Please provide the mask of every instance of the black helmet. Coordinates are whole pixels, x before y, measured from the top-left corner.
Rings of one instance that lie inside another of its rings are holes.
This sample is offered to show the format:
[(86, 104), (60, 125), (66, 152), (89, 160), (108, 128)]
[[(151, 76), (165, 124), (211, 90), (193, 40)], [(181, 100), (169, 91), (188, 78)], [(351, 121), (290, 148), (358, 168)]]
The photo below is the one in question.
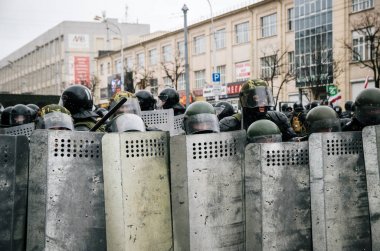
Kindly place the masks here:
[(93, 98), (91, 93), (89, 89), (82, 85), (72, 85), (64, 90), (62, 94), (60, 99), (59, 104), (69, 110), (72, 115), (73, 119), (79, 119), (93, 117), (99, 117), (96, 113), (92, 111), (93, 105)]
[(369, 125), (376, 125), (380, 124), (380, 89), (376, 88), (369, 88), (361, 91), (356, 98), (354, 106), (355, 111), (355, 115), (361, 124), (368, 126)]
[(219, 120), (220, 120), (226, 117), (231, 116), (235, 113), (233, 107), (229, 102), (221, 101), (216, 104), (215, 107), (216, 114)]
[(95, 111), (100, 117), (104, 117), (108, 112), (108, 110), (104, 108), (100, 107), (95, 110)]
[(346, 111), (353, 111), (353, 107), (354, 103), (353, 101), (347, 101), (345, 102), (345, 106), (344, 106)]
[(282, 112), (286, 112), (287, 111), (288, 105), (289, 104), (285, 103), (281, 105), (281, 110)]
[(37, 117), (37, 115), (40, 108), (36, 105), (34, 104), (27, 104), (26, 106), (30, 108), (31, 110), (32, 108), (33, 113), (32, 111), (32, 116), (33, 122)]
[(219, 123), (214, 107), (210, 103), (203, 101), (197, 101), (188, 106), (184, 115), (183, 126), (184, 131), (188, 134), (196, 134), (205, 133), (220, 132)]
[(161, 105), (159, 105), (163, 107), (163, 109), (168, 109), (173, 108), (174, 105), (178, 103), (179, 103), (179, 95), (177, 91), (175, 89), (171, 88), (165, 88), (158, 96), (159, 100), (161, 101)]
[(34, 111), (25, 105), (21, 104), (17, 104), (19, 105), (15, 105), (10, 112), (10, 125), (12, 126), (16, 126), (24, 124), (31, 123), (33, 120), (33, 116), (32, 114)]
[(134, 94), (136, 96), (138, 100), (142, 111), (154, 110), (155, 108), (156, 101), (153, 96), (152, 93), (146, 90), (140, 90)]
[(269, 120), (265, 119), (261, 119), (254, 122), (250, 125), (247, 131), (247, 136), (249, 144), (250, 143), (267, 143), (282, 142), (282, 135), (280, 130), (277, 125), (273, 122)]
[(333, 108), (338, 115), (339, 117), (342, 113), (342, 107), (340, 106), (334, 106)]
[(306, 124), (309, 130), (309, 133), (326, 132), (336, 132), (340, 131), (340, 121), (336, 113), (331, 107), (327, 106), (317, 106), (309, 111), (306, 117)]
[(11, 112), (13, 108), (13, 106), (8, 106), (10, 107), (6, 107), (3, 111), (1, 115), (1, 127), (7, 127), (11, 126), (10, 119)]
[(296, 112), (301, 112), (305, 109), (304, 108), (302, 104), (303, 103), (297, 102), (293, 104), (293, 110)]
[(320, 106), (320, 101), (319, 100), (315, 100), (313, 101), (312, 101), (310, 105), (310, 109), (313, 109), (315, 107)]

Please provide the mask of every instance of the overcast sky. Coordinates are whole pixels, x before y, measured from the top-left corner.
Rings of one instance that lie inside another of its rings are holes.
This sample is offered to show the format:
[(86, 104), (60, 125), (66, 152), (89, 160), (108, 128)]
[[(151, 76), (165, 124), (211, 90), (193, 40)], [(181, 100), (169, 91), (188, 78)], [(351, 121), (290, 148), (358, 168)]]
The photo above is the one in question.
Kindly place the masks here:
[[(110, 18), (118, 18), (119, 21), (135, 23), (145, 23), (151, 25), (151, 32), (179, 28), (183, 26), (183, 14), (181, 8), (185, 3), (189, 9), (188, 14), (188, 23), (192, 23), (201, 18), (210, 18), (210, 9), (207, 0), (0, 0), (0, 60), (51, 28), (63, 21), (94, 21), (93, 18), (97, 15), (101, 16), (103, 10), (106, 12), (106, 16)], [(210, 0), (214, 15), (254, 2), (254, 0)]]

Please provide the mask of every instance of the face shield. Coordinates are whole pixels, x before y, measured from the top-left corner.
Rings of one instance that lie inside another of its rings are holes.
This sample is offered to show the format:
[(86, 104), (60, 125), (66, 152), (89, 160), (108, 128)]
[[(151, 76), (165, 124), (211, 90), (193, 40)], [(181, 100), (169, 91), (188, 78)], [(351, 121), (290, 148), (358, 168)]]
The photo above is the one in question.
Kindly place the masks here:
[(52, 112), (43, 116), (43, 128), (45, 129), (58, 130), (69, 130), (73, 131), (74, 129), (73, 121), (71, 116), (70, 115), (59, 112)]
[(280, 134), (276, 134), (274, 135), (267, 135), (251, 137), (248, 137), (248, 143), (275, 143), (282, 142), (282, 135)]
[(134, 114), (130, 114), (126, 113), (127, 114), (122, 114), (116, 117), (112, 120), (110, 125), (109, 128), (111, 132), (129, 132), (134, 131), (145, 132), (146, 128), (142, 118)]
[(206, 113), (202, 113), (202, 114), (193, 115), (188, 117), (184, 119), (183, 124), (183, 128), (185, 131), (187, 135), (205, 133), (216, 133), (220, 132), (219, 124), (219, 120), (215, 114)]
[(248, 108), (264, 107), (268, 106), (272, 107), (274, 106), (274, 102), (270, 88), (262, 86), (261, 86), (256, 87), (256, 88), (245, 91), (240, 94), (240, 101), (243, 107)]
[(21, 125), (27, 123), (27, 117), (24, 115), (14, 115), (16, 116), (12, 116), (11, 123), (13, 125)]
[(137, 98), (128, 98), (128, 99), (118, 110), (115, 114), (123, 114), (121, 113), (135, 114), (141, 117), (141, 109)]
[(333, 132), (340, 132), (341, 130), (341, 126), (340, 119), (338, 118), (335, 118), (331, 119), (324, 119), (316, 121), (311, 124), (308, 124), (309, 131), (310, 135), (312, 133)]
[(364, 125), (368, 126), (372, 125), (376, 125), (380, 124), (380, 107), (378, 106), (359, 106), (361, 107), (356, 107), (356, 109), (355, 113), (356, 117), (359, 121), (361, 123)]

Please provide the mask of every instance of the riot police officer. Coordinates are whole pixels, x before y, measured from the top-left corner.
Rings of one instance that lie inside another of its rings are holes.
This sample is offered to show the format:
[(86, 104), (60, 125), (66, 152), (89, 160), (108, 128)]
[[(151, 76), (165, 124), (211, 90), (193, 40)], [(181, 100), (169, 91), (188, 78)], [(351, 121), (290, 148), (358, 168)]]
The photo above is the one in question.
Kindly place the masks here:
[[(100, 116), (93, 111), (92, 112), (93, 106), (93, 98), (91, 93), (89, 89), (82, 85), (72, 85), (64, 90), (62, 94), (60, 99), (59, 104), (69, 110), (74, 120), (74, 124), (75, 130), (80, 131), (89, 131), (97, 122), (96, 118)], [(97, 131), (104, 132), (104, 127), (100, 127)]]
[(13, 108), (13, 106), (8, 106), (10, 107), (6, 107), (2, 112), (1, 117), (1, 126), (2, 128), (6, 128), (11, 126), (10, 119), (10, 115), (11, 111)]
[(341, 118), (352, 118), (353, 113), (353, 109), (354, 103), (353, 101), (346, 101), (345, 104), (345, 110), (346, 111), (342, 112)]
[(186, 113), (185, 112), (185, 107), (180, 104), (179, 101), (179, 95), (177, 91), (175, 89), (171, 88), (165, 88), (165, 89), (161, 91), (158, 97), (159, 98), (159, 102), (158, 107), (164, 109), (173, 109), (174, 111), (174, 116), (182, 114)]
[(41, 108), (38, 114), (38, 118), (36, 124), (36, 128), (39, 129), (62, 130), (68, 130), (73, 131), (74, 129), (74, 123), (70, 113), (65, 107), (55, 104), (51, 104), (45, 106)]
[(293, 105), (293, 109), (294, 111), (290, 119), (290, 123), (293, 129), (298, 136), (304, 136), (306, 133), (305, 123), (306, 117), (306, 113), (304, 108), (301, 102), (295, 102)]
[(224, 117), (231, 116), (236, 113), (235, 112), (233, 106), (228, 102), (224, 101), (220, 101), (222, 102), (218, 102), (214, 107), (215, 107), (216, 114), (219, 120), (223, 119)]
[(261, 119), (254, 122), (250, 125), (247, 131), (247, 139), (248, 143), (269, 143), (282, 142), (282, 135), (280, 130), (276, 124), (269, 120), (265, 119)]
[(327, 106), (318, 106), (316, 107), (315, 107), (309, 111), (306, 117), (306, 123), (308, 134), (326, 132), (338, 132), (341, 130), (340, 121), (337, 114), (331, 107)]
[(361, 91), (355, 100), (354, 107), (354, 115), (350, 122), (344, 126), (343, 131), (360, 131), (366, 126), (376, 125), (380, 124), (380, 89), (376, 88), (369, 88)]
[(141, 109), (138, 100), (133, 93), (125, 91), (121, 91), (117, 93), (112, 97), (112, 98), (109, 109), (111, 110), (112, 108), (116, 106), (117, 102), (118, 104), (122, 98), (127, 98), (127, 101), (109, 118), (111, 119), (122, 113), (126, 113), (135, 114), (141, 117)]
[(145, 111), (154, 110), (156, 105), (156, 101), (154, 98), (152, 93), (146, 90), (140, 90), (136, 92), (135, 95), (138, 100), (141, 110), (141, 111)]
[(18, 104), (13, 107), (10, 112), (10, 126), (16, 126), (33, 122), (33, 114), (32, 116), (33, 111), (28, 107), (27, 106), (22, 104)]
[(214, 108), (210, 103), (202, 101), (196, 101), (189, 106), (185, 113), (183, 123), (183, 129), (187, 135), (193, 134), (212, 133), (216, 133), (220, 132), (219, 126), (219, 122)]
[(30, 108), (32, 111), (32, 120), (34, 121), (36, 120), (37, 116), (38, 113), (40, 108), (38, 106), (34, 104), (27, 104), (26, 106)]
[(141, 117), (135, 114), (129, 113), (122, 113), (113, 118), (109, 123), (107, 127), (107, 131), (110, 132), (130, 132), (135, 131), (144, 132), (146, 131), (146, 127)]
[(242, 85), (239, 95), (239, 102), (242, 108), (242, 114), (237, 114), (223, 119), (219, 122), (221, 131), (229, 131), (243, 129), (247, 130), (252, 123), (260, 119), (268, 119), (275, 123), (280, 129), (284, 141), (288, 141), (292, 138), (297, 136), (291, 127), (286, 115), (278, 111), (273, 111), (274, 103), (271, 91), (264, 80), (258, 79), (249, 80)]

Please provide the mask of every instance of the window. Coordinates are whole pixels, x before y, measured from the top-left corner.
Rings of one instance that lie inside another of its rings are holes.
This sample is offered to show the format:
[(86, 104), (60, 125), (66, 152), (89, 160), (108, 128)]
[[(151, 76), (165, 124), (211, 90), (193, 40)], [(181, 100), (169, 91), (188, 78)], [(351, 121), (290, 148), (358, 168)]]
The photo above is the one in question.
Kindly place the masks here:
[(225, 38), (226, 30), (224, 29), (220, 29), (215, 32), (215, 45), (216, 49), (226, 48), (224, 47), (226, 47), (225, 42)]
[(184, 58), (185, 56), (185, 50), (184, 41), (180, 41), (176, 43), (178, 44), (177, 45), (178, 55), (180, 58)]
[(219, 74), (220, 72), (220, 84), (224, 84), (226, 82), (225, 79), (226, 66), (224, 65), (220, 65), (222, 66), (217, 66), (216, 72), (217, 71)]
[(181, 76), (179, 76), (177, 84), (178, 84), (177, 87), (178, 90), (185, 90), (185, 76), (183, 72), (182, 74), (179, 75)]
[(277, 34), (276, 29), (276, 14), (272, 14), (261, 18), (261, 23), (262, 37), (266, 37), (273, 36)]
[(203, 35), (195, 37), (194, 38), (194, 54), (197, 55), (205, 52), (205, 36)]
[(104, 65), (102, 64), (100, 64), (100, 75), (104, 75)]
[(165, 45), (167, 46), (163, 46), (162, 49), (163, 58), (163, 62), (170, 62), (171, 60), (171, 53), (172, 55), (171, 49), (171, 45)]
[(159, 95), (158, 94), (158, 80), (156, 79), (151, 79), (149, 80), (150, 86), (150, 92), (155, 96)]
[(107, 74), (111, 74), (111, 64), (109, 61), (107, 64)]
[(357, 12), (363, 10), (368, 9), (373, 7), (373, 0), (352, 0), (352, 10), (353, 12)]
[(244, 43), (248, 42), (248, 34), (249, 22), (245, 22), (240, 24), (235, 25), (235, 40), (236, 44)]
[(368, 60), (370, 59), (370, 55), (371, 51), (370, 46), (370, 42), (368, 42), (368, 35), (367, 37), (364, 31), (354, 31), (352, 34), (353, 39), (352, 46), (353, 44), (352, 59), (353, 61), (357, 61), (362, 60), (360, 61)]
[(288, 11), (288, 31), (293, 31), (294, 29), (294, 8), (289, 8)]
[(137, 66), (140, 67), (145, 67), (145, 60), (144, 53), (140, 53), (138, 54), (137, 55)]
[(115, 65), (116, 73), (120, 73), (121, 71), (121, 61), (120, 60), (116, 60), (115, 63)]
[(295, 66), (294, 65), (294, 51), (290, 52), (288, 52), (288, 72), (290, 73), (294, 73)]
[(126, 58), (126, 62), (127, 68), (128, 71), (132, 71), (133, 66), (133, 62), (131, 57), (127, 57), (129, 58)]
[(149, 63), (150, 65), (154, 65), (157, 64), (157, 49), (151, 49), (153, 50), (149, 50), (148, 55), (149, 53)]
[(205, 85), (205, 70), (199, 70), (201, 71), (196, 71), (194, 72), (195, 78), (195, 89), (203, 89), (203, 88)]
[(271, 78), (273, 69), (277, 70), (276, 71), (275, 75), (278, 75), (278, 72), (279, 70), (277, 65), (275, 65), (276, 63), (276, 56), (274, 55), (271, 56), (263, 57), (259, 60), (261, 60), (261, 77), (264, 78)]
[(172, 82), (170, 78), (169, 77), (165, 77), (163, 78), (164, 86), (167, 87), (172, 87)]

